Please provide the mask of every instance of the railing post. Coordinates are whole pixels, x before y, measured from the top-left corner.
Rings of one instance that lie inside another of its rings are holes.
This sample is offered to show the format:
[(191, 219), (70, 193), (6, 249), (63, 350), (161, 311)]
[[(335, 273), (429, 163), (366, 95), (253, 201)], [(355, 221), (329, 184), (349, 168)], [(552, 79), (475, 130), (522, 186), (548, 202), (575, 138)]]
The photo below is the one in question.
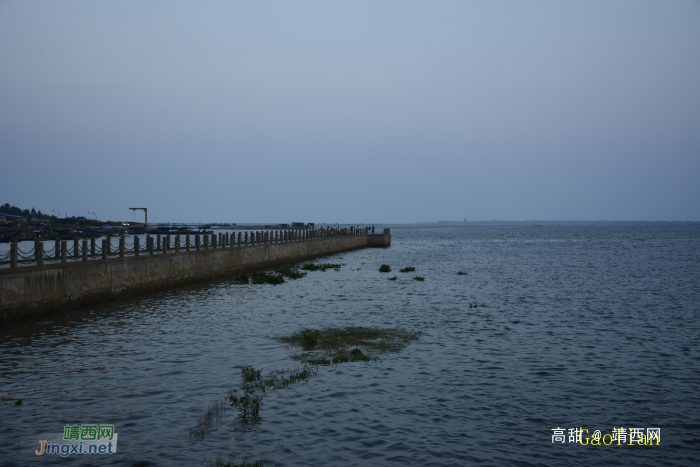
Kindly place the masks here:
[(35, 243), (35, 259), (38, 266), (40, 266), (44, 264), (43, 259), (43, 242), (36, 240)]
[(159, 250), (161, 249), (161, 235), (159, 234), (157, 234), (157, 245), (156, 249)]
[(90, 252), (91, 256), (94, 256), (96, 253), (96, 240), (94, 237), (90, 239)]
[(200, 250), (201, 241), (200, 236), (199, 234), (195, 234), (195, 248), (197, 251)]
[(244, 238), (245, 237), (244, 245), (247, 246), (248, 244), (248, 232), (245, 232)]
[[(217, 235), (214, 233), (212, 233), (211, 236), (212, 248), (215, 249), (217, 248)], [(219, 234), (220, 236), (220, 233)]]
[(119, 256), (120, 258), (124, 258), (125, 254), (125, 238), (124, 236), (120, 236), (119, 239)]
[(190, 244), (190, 234), (186, 234), (186, 252), (187, 252), (191, 251)]
[(149, 255), (153, 255), (155, 253), (154, 248), (154, 238), (149, 235), (148, 237), (147, 235), (147, 246), (149, 253)]
[(107, 257), (109, 257), (110, 252), (111, 254), (112, 237), (113, 236), (109, 235), (107, 237)]
[(180, 236), (178, 233), (175, 237), (175, 253), (179, 253), (180, 249)]
[(110, 238), (108, 237), (109, 238), (104, 238), (102, 241), (102, 259), (107, 261), (110, 248)]
[(75, 237), (73, 244), (74, 242), (73, 248), (74, 246), (73, 256), (74, 258), (78, 258), (79, 256), (79, 240), (76, 238)]
[(202, 237), (203, 247), (204, 249), (208, 249), (208, 234), (204, 233), (203, 232)]
[(168, 235), (164, 235), (161, 242), (162, 246), (162, 254), (167, 254), (167, 251), (170, 245), (170, 236)]
[(11, 241), (10, 250), (10, 267), (13, 268), (17, 268), (18, 264), (18, 247), (17, 240), (13, 238)]
[(240, 248), (242, 241), (242, 237), (241, 232), (238, 232), (238, 245)]
[(17, 268), (17, 253), (18, 245), (15, 239), (13, 239), (11, 245), (11, 254), (10, 267), (13, 268)]
[(140, 256), (140, 237), (136, 236), (134, 236), (134, 255), (136, 256)]
[(88, 243), (87, 239), (83, 239), (82, 242), (82, 261), (87, 261), (88, 259)]
[(63, 240), (62, 242), (61, 240), (61, 263), (67, 263), (67, 241)]

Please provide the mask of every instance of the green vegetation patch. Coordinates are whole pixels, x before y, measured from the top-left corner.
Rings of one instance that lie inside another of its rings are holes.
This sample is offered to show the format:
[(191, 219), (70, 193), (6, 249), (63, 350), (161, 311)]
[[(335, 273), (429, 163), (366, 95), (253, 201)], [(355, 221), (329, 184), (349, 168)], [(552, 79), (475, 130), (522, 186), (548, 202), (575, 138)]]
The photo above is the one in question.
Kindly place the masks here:
[(280, 268), (276, 270), (277, 274), (293, 280), (299, 279), (304, 277), (307, 273), (300, 272), (296, 266), (286, 266)]
[(249, 276), (246, 274), (241, 274), (240, 276), (236, 276), (235, 279), (235, 281), (241, 284), (248, 284), (249, 282)]
[(389, 280), (397, 280), (397, 276), (394, 276), (388, 279)]
[(415, 267), (406, 267), (402, 269), (398, 272), (404, 273), (411, 272), (415, 271)]
[(391, 271), (391, 269), (389, 265), (384, 264), (380, 266), (379, 271), (380, 272), (387, 273)]
[(281, 274), (273, 274), (265, 272), (259, 272), (253, 274), (252, 280), (253, 284), (270, 284), (275, 285), (285, 283), (284, 276)]
[(342, 265), (334, 263), (320, 263), (318, 264), (310, 263), (302, 265), (301, 270), (314, 271), (320, 270), (325, 272), (328, 269), (332, 269), (339, 270)]
[(348, 327), (344, 328), (306, 329), (285, 336), (276, 337), (278, 341), (293, 347), (303, 349), (303, 353), (293, 355), (291, 358), (313, 365), (324, 365), (357, 361), (364, 361), (377, 360), (379, 355), (386, 353), (394, 353), (399, 352), (412, 342), (419, 339), (422, 334), (418, 331), (412, 331), (401, 328), (379, 328)]
[(417, 281), (425, 281), (425, 278), (421, 276), (414, 276), (413, 279)]
[(239, 463), (234, 462), (234, 458), (236, 457), (236, 453), (229, 453), (227, 462), (224, 461), (220, 455), (214, 460), (209, 460), (205, 459), (202, 463), (204, 466), (204, 462), (208, 462), (208, 467), (274, 467), (278, 465), (277, 463), (272, 463), (260, 461), (249, 462), (245, 460)]
[(458, 274), (456, 275), (469, 275), (466, 272), (460, 271), (456, 273)]
[(241, 375), (244, 383), (238, 388), (231, 389), (228, 394), (229, 404), (239, 412), (238, 420), (244, 423), (255, 423), (261, 421), (260, 410), (263, 404), (263, 397), (268, 391), (284, 389), (290, 386), (307, 380), (318, 375), (318, 368), (306, 365), (292, 369), (272, 371), (266, 376), (262, 376), (262, 369), (256, 369), (250, 366), (241, 367)]
[(192, 439), (203, 440), (211, 431), (215, 427), (222, 421), (223, 416), (226, 412), (226, 406), (223, 401), (215, 401), (207, 407), (204, 414), (199, 417), (197, 424), (193, 427), (189, 427), (188, 432), (188, 437)]

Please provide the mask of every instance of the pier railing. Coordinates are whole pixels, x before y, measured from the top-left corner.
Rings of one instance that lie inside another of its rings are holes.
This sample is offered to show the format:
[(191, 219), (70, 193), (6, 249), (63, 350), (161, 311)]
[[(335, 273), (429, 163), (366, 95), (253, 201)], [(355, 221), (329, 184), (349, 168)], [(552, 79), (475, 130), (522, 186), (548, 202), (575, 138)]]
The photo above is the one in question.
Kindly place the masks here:
[[(370, 235), (369, 228), (356, 229), (342, 228), (343, 229), (276, 230), (235, 232), (172, 234), (146, 235), (143, 243), (141, 237), (135, 235), (129, 242), (125, 236), (64, 240), (36, 241), (26, 252), (15, 242), (11, 243), (9, 251), (0, 256), (0, 266), (16, 268), (20, 265), (38, 265), (95, 260), (105, 260), (130, 256), (175, 254), (193, 251), (222, 248), (234, 248), (266, 244), (308, 241), (320, 241), (337, 237)], [(389, 228), (383, 231), (388, 233)], [(116, 245), (113, 239), (117, 239)]]

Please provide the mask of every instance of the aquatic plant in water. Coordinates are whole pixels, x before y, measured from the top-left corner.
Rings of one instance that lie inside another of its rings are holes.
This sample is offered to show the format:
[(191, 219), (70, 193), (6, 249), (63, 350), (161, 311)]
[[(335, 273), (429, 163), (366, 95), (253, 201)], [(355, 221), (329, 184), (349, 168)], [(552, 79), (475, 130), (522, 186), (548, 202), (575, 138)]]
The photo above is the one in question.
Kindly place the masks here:
[(188, 437), (192, 439), (203, 440), (210, 432), (210, 431), (220, 423), (226, 411), (226, 406), (223, 401), (215, 401), (207, 407), (204, 414), (199, 417), (197, 423), (194, 427), (189, 427), (188, 432)]
[(267, 376), (262, 376), (262, 369), (256, 369), (250, 366), (245, 366), (240, 369), (244, 382), (240, 388), (234, 388), (229, 391), (229, 399), (230, 405), (239, 411), (238, 420), (245, 423), (255, 423), (260, 421), (260, 409), (262, 405), (262, 400), (267, 391), (287, 388), (291, 385), (307, 380), (312, 377), (319, 376), (316, 368), (306, 365), (292, 369), (271, 371)]
[(394, 276), (388, 279), (389, 280), (397, 280), (397, 276)]
[[(208, 467), (274, 467), (278, 465), (277, 463), (272, 463), (260, 461), (249, 462), (245, 460), (239, 463), (234, 462), (234, 458), (238, 454), (234, 452), (228, 454), (228, 462), (224, 462), (220, 455), (214, 460), (208, 460)], [(206, 458), (202, 463), (207, 462)]]
[(299, 271), (297, 267), (293, 266), (286, 266), (280, 268), (276, 270), (277, 274), (293, 280), (303, 278), (306, 274)]
[(236, 282), (243, 284), (248, 284), (249, 282), (249, 276), (246, 274), (240, 274), (242, 275), (238, 276), (235, 278)]
[[(305, 352), (298, 354), (292, 355), (292, 359), (315, 365), (325, 365), (348, 362), (377, 360), (379, 355), (386, 353), (395, 353), (401, 351), (411, 342), (419, 339), (422, 334), (418, 331), (412, 331), (401, 328), (375, 328), (348, 327), (344, 328), (306, 329), (284, 336), (277, 337), (278, 341), (292, 347), (301, 348)], [(315, 343), (311, 348), (308, 343), (309, 336), (313, 336)]]
[(411, 272), (415, 271), (415, 267), (406, 267), (402, 269), (398, 272), (404, 273)]
[(270, 284), (274, 285), (281, 284), (285, 282), (283, 274), (272, 274), (264, 272), (260, 272), (258, 273), (254, 273), (252, 279), (254, 284)]
[(306, 263), (301, 268), (302, 270), (315, 271), (320, 270), (325, 272), (328, 269), (332, 269), (339, 270), (342, 265), (334, 263), (320, 263), (322, 264)]
[(456, 275), (469, 275), (466, 272), (460, 271), (456, 273), (458, 274)]
[(424, 277), (420, 276), (414, 276), (413, 279), (419, 281), (424, 281), (425, 279)]
[[(242, 366), (241, 373), (243, 384), (238, 388), (234, 388), (229, 391), (229, 404), (239, 411), (238, 420), (244, 423), (256, 423), (261, 421), (260, 411), (264, 397), (268, 391), (282, 389), (318, 376), (318, 366), (362, 361), (366, 362), (378, 359), (377, 355), (389, 352), (399, 352), (412, 342), (419, 339), (422, 333), (401, 328), (373, 328), (347, 327), (345, 328), (303, 329), (286, 336), (278, 336), (277, 340), (292, 347), (299, 347), (307, 352), (290, 357), (305, 362), (302, 366), (287, 370), (270, 371), (267, 376), (262, 376), (262, 369), (256, 369), (251, 366)], [(257, 462), (253, 463), (233, 463), (231, 453), (226, 464), (219, 455), (215, 461), (209, 461), (209, 466), (224, 467), (261, 467), (275, 464)]]
[(239, 396), (236, 388), (229, 390), (229, 397), (230, 405), (239, 410), (239, 420), (243, 422), (254, 422), (260, 420), (259, 412), (262, 405), (262, 396), (254, 393), (254, 391), (244, 390), (244, 395)]
[(389, 265), (384, 264), (380, 266), (379, 271), (380, 272), (387, 273), (391, 271), (391, 269)]

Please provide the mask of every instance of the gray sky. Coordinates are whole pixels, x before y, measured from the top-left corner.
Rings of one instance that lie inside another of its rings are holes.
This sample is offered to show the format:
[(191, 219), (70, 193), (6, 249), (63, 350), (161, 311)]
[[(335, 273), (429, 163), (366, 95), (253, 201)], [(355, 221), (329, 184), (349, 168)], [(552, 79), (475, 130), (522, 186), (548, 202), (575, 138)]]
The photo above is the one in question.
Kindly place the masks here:
[(101, 219), (131, 220), (130, 206), (148, 206), (151, 221), (288, 222), (406, 222), (467, 219), (700, 220), (700, 1), (439, 2), (432, 1), (252, 2), (1, 2), (0, 12), (0, 203), (82, 215), (95, 210)]

